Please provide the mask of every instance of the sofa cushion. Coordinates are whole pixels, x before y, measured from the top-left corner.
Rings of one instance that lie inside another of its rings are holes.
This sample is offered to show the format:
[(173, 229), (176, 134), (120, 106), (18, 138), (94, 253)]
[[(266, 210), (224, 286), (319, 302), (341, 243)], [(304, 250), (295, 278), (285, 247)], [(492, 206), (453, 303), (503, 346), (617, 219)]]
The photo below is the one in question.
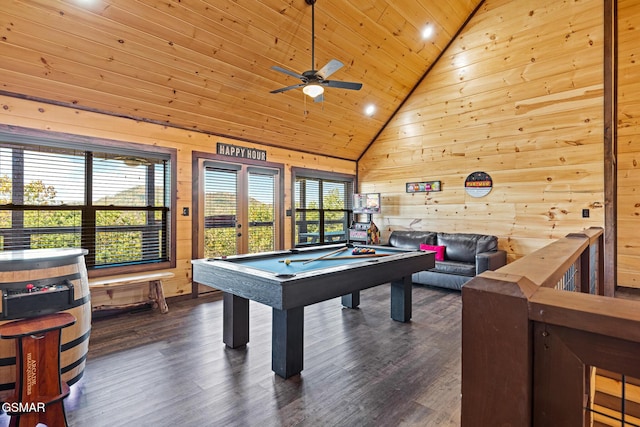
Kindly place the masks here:
[(438, 233), (437, 244), (442, 246), (446, 246), (446, 258), (447, 260), (471, 263), (475, 263), (475, 258), (477, 243), (477, 235), (456, 233)]
[(444, 261), (440, 262), (436, 261), (434, 269), (428, 270), (430, 271), (442, 273), (458, 275), (471, 277), (475, 276), (476, 272), (475, 264), (470, 264), (465, 262), (449, 261)]
[(492, 252), (498, 250), (498, 237), (491, 235), (478, 235), (476, 253), (477, 254), (485, 252)]
[(419, 249), (425, 251), (434, 251), (435, 253), (435, 260), (438, 261), (444, 261), (445, 257), (445, 246), (430, 245), (424, 244), (420, 244), (420, 245)]
[(441, 245), (446, 246), (446, 260), (471, 263), (475, 263), (475, 257), (477, 253), (497, 250), (497, 237), (487, 235), (464, 233), (438, 233), (437, 241), (437, 245)]
[(389, 237), (389, 245), (395, 247), (406, 249), (419, 249), (420, 244), (425, 244), (436, 245), (436, 233), (427, 231), (412, 231), (394, 230)]
[(457, 290), (461, 290), (462, 286), (473, 278), (472, 277), (454, 274), (450, 274), (440, 273), (433, 270), (428, 270), (415, 273), (412, 276), (412, 281), (417, 284), (433, 286)]

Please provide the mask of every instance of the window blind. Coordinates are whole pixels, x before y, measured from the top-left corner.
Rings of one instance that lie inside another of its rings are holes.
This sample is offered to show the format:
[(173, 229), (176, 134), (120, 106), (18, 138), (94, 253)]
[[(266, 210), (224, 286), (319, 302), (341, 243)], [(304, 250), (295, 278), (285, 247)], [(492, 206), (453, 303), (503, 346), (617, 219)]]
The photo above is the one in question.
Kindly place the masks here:
[(236, 225), (238, 218), (237, 194), (238, 188), (238, 170), (220, 169), (208, 166), (205, 170), (205, 197), (204, 201), (205, 231), (205, 257), (227, 256), (237, 253)]
[(83, 247), (89, 251), (86, 261), (88, 269), (144, 263), (168, 261), (170, 256), (169, 245), (170, 170), (168, 156), (157, 154), (102, 152), (55, 145), (54, 146), (0, 141), (0, 246), (3, 250), (72, 247)]
[(302, 172), (295, 175), (294, 192), (295, 224), (295, 245), (342, 242), (347, 240), (347, 232), (353, 192), (353, 179), (326, 173), (321, 176), (314, 176), (312, 172), (307, 175)]

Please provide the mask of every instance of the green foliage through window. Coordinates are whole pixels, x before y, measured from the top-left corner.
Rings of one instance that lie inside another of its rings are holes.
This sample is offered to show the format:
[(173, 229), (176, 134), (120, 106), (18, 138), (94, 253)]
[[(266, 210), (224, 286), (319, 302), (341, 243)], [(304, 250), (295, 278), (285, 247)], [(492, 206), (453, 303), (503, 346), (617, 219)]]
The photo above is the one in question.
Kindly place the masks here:
[(304, 176), (300, 173), (295, 179), (294, 197), (295, 207), (295, 245), (342, 242), (346, 242), (349, 223), (349, 216), (353, 191), (353, 179), (334, 177), (324, 177)]
[(40, 248), (82, 247), (90, 251), (86, 259), (88, 268), (168, 261), (169, 255), (169, 237), (170, 175), (168, 155), (111, 153), (27, 144), (0, 142), (0, 241), (2, 250)]

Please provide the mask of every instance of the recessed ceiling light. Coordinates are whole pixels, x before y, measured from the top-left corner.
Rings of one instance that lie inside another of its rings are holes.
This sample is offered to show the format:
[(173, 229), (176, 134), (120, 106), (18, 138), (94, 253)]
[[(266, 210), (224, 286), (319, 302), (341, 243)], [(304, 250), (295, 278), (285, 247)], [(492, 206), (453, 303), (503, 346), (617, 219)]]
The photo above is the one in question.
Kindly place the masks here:
[(376, 108), (373, 104), (369, 104), (365, 109), (365, 113), (367, 116), (371, 116), (375, 113), (376, 109)]
[(428, 24), (423, 28), (422, 33), (422, 38), (424, 39), (428, 39), (433, 35), (434, 31), (434, 29), (432, 25), (430, 24)]

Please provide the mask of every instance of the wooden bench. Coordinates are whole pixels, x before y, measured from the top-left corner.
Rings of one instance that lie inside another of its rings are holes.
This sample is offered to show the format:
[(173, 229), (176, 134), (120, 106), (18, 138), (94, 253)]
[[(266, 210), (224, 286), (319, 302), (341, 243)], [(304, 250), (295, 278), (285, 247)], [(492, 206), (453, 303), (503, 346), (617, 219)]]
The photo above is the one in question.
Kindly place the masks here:
[(93, 311), (117, 309), (124, 309), (145, 304), (152, 304), (153, 308), (159, 308), (160, 313), (168, 313), (168, 307), (165, 298), (162, 284), (162, 280), (173, 278), (176, 274), (169, 272), (156, 272), (152, 273), (144, 273), (113, 276), (102, 278), (95, 278), (89, 279), (89, 290), (106, 290), (108, 295), (112, 297), (114, 289), (131, 286), (135, 286), (148, 283), (149, 287), (149, 291), (148, 300), (129, 304), (111, 305), (103, 305), (92, 307)]

